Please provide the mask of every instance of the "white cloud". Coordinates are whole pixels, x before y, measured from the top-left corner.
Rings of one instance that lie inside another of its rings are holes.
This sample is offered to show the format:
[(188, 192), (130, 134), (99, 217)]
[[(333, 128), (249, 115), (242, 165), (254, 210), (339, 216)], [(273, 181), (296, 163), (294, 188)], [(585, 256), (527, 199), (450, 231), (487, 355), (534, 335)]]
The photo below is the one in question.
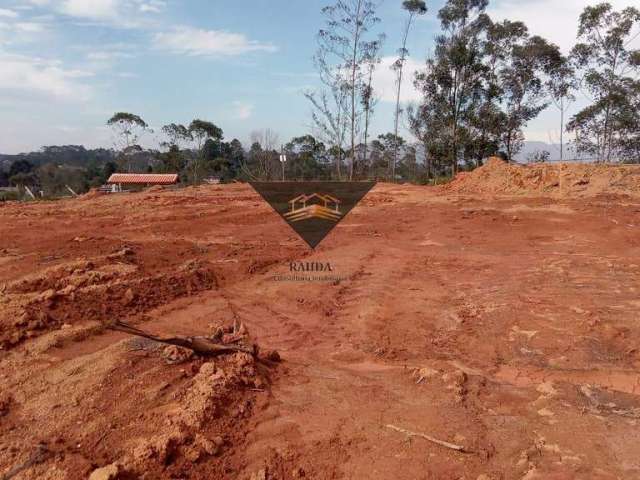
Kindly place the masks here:
[(0, 17), (11, 18), (16, 18), (18, 17), (18, 13), (12, 10), (1, 8), (0, 9)]
[(116, 59), (123, 58), (133, 58), (134, 55), (125, 52), (117, 51), (106, 50), (90, 52), (86, 55), (88, 60), (97, 61), (112, 61)]
[(240, 101), (233, 101), (234, 114), (234, 118), (241, 120), (247, 120), (253, 115), (254, 105), (246, 102)]
[(155, 14), (161, 12), (165, 6), (164, 0), (59, 0), (54, 8), (57, 12), (80, 19), (101, 23), (120, 28), (135, 28), (149, 24), (148, 14)]
[(5, 22), (0, 18), (0, 46), (16, 45), (38, 41), (42, 39), (41, 35), (46, 29), (45, 25), (41, 23), (31, 22), (11, 21)]
[[(377, 98), (384, 102), (395, 102), (397, 93), (396, 79), (397, 75), (391, 68), (397, 57), (388, 56), (382, 57), (380, 63), (377, 67), (374, 76), (373, 86), (374, 92)], [(418, 101), (421, 97), (420, 93), (416, 90), (413, 84), (415, 72), (424, 68), (424, 64), (408, 57), (403, 70), (403, 80), (400, 98), (402, 102)]]
[(14, 55), (0, 52), (0, 63), (2, 67), (0, 71), (0, 99), (6, 95), (9, 99), (17, 92), (32, 94), (39, 94), (48, 97), (69, 100), (87, 100), (91, 95), (91, 87), (79, 81), (79, 79), (91, 76), (90, 72), (80, 70), (64, 68), (60, 62), (19, 55)]
[(149, 12), (158, 13), (160, 10), (152, 5), (146, 4), (142, 4), (139, 6), (139, 10), (142, 12)]
[(278, 49), (271, 44), (250, 40), (243, 34), (212, 30), (206, 30), (185, 26), (180, 26), (169, 32), (158, 33), (154, 35), (154, 40), (157, 47), (178, 54), (184, 54), (192, 56), (234, 56), (257, 51), (274, 52)]
[(103, 20), (114, 19), (118, 17), (121, 4), (120, 0), (65, 0), (60, 7), (61, 12), (71, 16), (96, 20)]
[[(558, 45), (564, 53), (568, 53), (575, 43), (578, 27), (579, 16), (588, 4), (585, 0), (493, 0), (488, 9), (489, 15), (495, 20), (508, 19), (512, 21), (523, 21), (528, 26), (530, 33), (540, 36)], [(630, 6), (634, 1), (631, 0), (607, 0), (616, 11)]]
[(105, 44), (94, 50), (89, 48), (77, 47), (77, 49), (86, 55), (86, 62), (84, 62), (85, 67), (96, 74), (99, 78), (104, 78), (108, 76), (121, 77), (129, 77), (133, 74), (127, 73), (121, 75), (122, 65), (122, 61), (136, 57), (132, 52), (127, 51), (128, 46), (117, 44)]
[(140, 12), (147, 13), (160, 13), (164, 9), (166, 5), (164, 1), (156, 0), (151, 0), (147, 2), (141, 2), (139, 6)]
[(45, 29), (43, 25), (39, 23), (31, 22), (18, 22), (12, 25), (17, 31), (27, 33), (39, 33), (44, 31)]

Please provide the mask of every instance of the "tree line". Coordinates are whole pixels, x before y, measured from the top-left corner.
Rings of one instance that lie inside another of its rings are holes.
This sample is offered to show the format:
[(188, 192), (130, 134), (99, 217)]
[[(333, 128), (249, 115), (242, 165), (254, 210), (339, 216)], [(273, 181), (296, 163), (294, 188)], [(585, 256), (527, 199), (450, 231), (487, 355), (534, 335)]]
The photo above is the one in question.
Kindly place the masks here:
[[(418, 18), (429, 14), (424, 0), (404, 0), (400, 5), (405, 15), (396, 59), (391, 66), (395, 76), (395, 106), (389, 132), (373, 136), (370, 128), (380, 100), (373, 81), (381, 62), (382, 49), (387, 37), (379, 29), (381, 21), (376, 12), (378, 3), (370, 0), (338, 0), (322, 9), (323, 26), (317, 33), (317, 50), (313, 58), (321, 87), (303, 93), (311, 108), (310, 132), (283, 143), (273, 129), (252, 131), (247, 149), (237, 138), (225, 142), (222, 128), (209, 120), (195, 119), (186, 125), (171, 122), (154, 133), (140, 115), (119, 111), (106, 121), (115, 136), (114, 148), (88, 150), (81, 146), (48, 146), (37, 152), (15, 156), (0, 155), (0, 186), (30, 186), (48, 196), (66, 195), (69, 187), (78, 192), (103, 184), (113, 171), (179, 173), (182, 183), (197, 184), (212, 176), (223, 180), (277, 180), (283, 177), (293, 180), (337, 180), (380, 179), (425, 183), (482, 165), (483, 159), (495, 155), (511, 161), (523, 147), (525, 126), (551, 104), (557, 108), (561, 159), (564, 151), (564, 133), (572, 134), (571, 146), (580, 154), (604, 162), (640, 162), (640, 49), (633, 49), (633, 42), (640, 37), (640, 11), (632, 6), (616, 12), (608, 2), (586, 7), (579, 18), (576, 44), (566, 56), (553, 43), (530, 33), (524, 22), (507, 20), (495, 21), (486, 13), (489, 0), (448, 0), (436, 14), (441, 26), (423, 68), (412, 79), (405, 76), (409, 36)], [(410, 80), (420, 94), (420, 100), (404, 106), (401, 102), (401, 88)], [(141, 145), (144, 134), (160, 134), (159, 149), (145, 149)], [(568, 118), (568, 108), (580, 96), (588, 100), (587, 105)], [(538, 152), (532, 161), (548, 161), (549, 152)], [(406, 139), (399, 134), (402, 125), (412, 138)], [(287, 162), (283, 165), (280, 155), (286, 155)]]
[[(573, 146), (578, 153), (605, 162), (617, 161), (638, 162), (640, 157), (640, 50), (631, 48), (640, 33), (640, 11), (632, 6), (616, 12), (608, 2), (586, 7), (580, 16), (576, 44), (568, 55), (563, 55), (558, 46), (530, 32), (522, 21), (493, 21), (487, 13), (488, 0), (448, 0), (436, 14), (442, 28), (435, 38), (433, 51), (412, 81), (422, 100), (401, 108), (400, 98), (404, 67), (409, 53), (406, 47), (411, 28), (417, 18), (428, 14), (425, 2), (418, 0), (404, 0), (401, 5), (406, 17), (396, 60), (391, 67), (396, 75), (396, 97), (392, 133), (381, 136), (370, 145), (389, 149), (385, 177), (392, 180), (407, 179), (405, 160), (413, 162), (412, 150), (419, 150), (422, 180), (480, 166), (484, 158), (495, 155), (511, 160), (521, 151), (524, 141), (523, 129), (549, 105), (556, 105), (559, 115), (561, 160), (566, 132), (574, 135)], [(336, 153), (333, 161), (337, 178), (361, 178), (380, 173), (379, 158), (369, 144), (369, 128), (379, 92), (373, 91), (372, 78), (381, 61), (381, 47), (387, 37), (375, 27), (381, 22), (376, 13), (377, 2), (367, 0), (339, 0), (323, 9), (324, 23), (317, 36), (318, 47), (314, 61), (323, 87), (304, 93), (311, 105), (313, 132)], [(566, 121), (567, 107), (576, 100), (579, 94), (590, 103)], [(400, 122), (404, 123), (415, 141), (408, 143), (398, 135)], [(545, 160), (549, 155), (540, 153), (535, 160)]]

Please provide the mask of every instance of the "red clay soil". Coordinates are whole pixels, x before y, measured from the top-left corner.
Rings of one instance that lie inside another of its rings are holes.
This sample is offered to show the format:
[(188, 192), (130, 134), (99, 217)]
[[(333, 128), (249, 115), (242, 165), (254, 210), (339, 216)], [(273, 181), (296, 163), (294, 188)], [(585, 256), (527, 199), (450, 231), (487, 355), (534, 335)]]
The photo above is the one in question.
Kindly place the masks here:
[[(378, 184), (315, 251), (311, 251), (249, 186), (237, 184), (0, 206), (0, 478), (29, 479), (405, 479), (640, 479), (640, 299), (640, 201), (633, 190), (555, 195), (526, 187), (527, 193), (496, 187), (479, 194), (462, 185), (494, 168), (518, 168), (491, 164), (444, 189)], [(262, 349), (278, 349), (282, 362), (262, 364), (243, 352), (207, 360), (193, 356), (178, 360), (160, 344), (104, 329), (115, 318), (159, 334), (209, 335), (220, 326), (242, 321)], [(275, 275), (288, 274), (290, 261), (329, 262), (339, 280), (324, 283), (274, 281)], [(420, 433), (464, 448), (462, 452), (397, 429)]]
[(441, 187), (445, 192), (463, 194), (528, 195), (572, 198), (616, 193), (628, 195), (640, 196), (640, 165), (611, 165), (591, 163), (542, 163), (523, 165), (509, 164), (493, 156), (481, 167), (469, 172), (462, 172), (451, 182)]

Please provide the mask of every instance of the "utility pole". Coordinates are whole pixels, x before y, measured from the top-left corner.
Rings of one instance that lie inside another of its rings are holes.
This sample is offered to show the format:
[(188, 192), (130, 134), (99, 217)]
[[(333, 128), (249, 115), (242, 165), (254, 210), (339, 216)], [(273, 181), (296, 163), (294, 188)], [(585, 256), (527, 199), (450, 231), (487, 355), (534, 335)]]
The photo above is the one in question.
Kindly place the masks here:
[(282, 146), (281, 145), (280, 163), (281, 161), (282, 169), (282, 180), (284, 183), (285, 179), (285, 166), (287, 159), (286, 155), (284, 154), (284, 150)]

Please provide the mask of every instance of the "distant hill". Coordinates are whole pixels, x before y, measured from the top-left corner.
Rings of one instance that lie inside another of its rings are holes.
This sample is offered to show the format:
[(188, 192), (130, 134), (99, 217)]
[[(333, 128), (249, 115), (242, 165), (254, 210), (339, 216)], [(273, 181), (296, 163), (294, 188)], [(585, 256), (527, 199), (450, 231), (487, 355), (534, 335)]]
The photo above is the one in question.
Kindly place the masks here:
[(39, 151), (12, 155), (0, 154), (0, 169), (7, 170), (13, 162), (20, 160), (25, 160), (37, 167), (49, 163), (61, 164), (72, 166), (85, 167), (89, 162), (93, 162), (98, 165), (102, 165), (114, 159), (115, 155), (112, 150), (101, 148), (89, 150), (82, 146), (76, 145), (66, 145), (62, 146), (45, 146)]
[[(522, 150), (515, 156), (515, 160), (522, 163), (526, 163), (529, 158), (539, 152), (546, 151), (550, 153), (549, 160), (552, 161), (560, 161), (560, 145), (537, 141), (525, 141)], [(572, 145), (565, 144), (563, 148), (563, 160), (574, 160), (578, 158), (584, 160), (591, 160), (593, 157), (586, 155), (577, 156), (575, 151)]]

